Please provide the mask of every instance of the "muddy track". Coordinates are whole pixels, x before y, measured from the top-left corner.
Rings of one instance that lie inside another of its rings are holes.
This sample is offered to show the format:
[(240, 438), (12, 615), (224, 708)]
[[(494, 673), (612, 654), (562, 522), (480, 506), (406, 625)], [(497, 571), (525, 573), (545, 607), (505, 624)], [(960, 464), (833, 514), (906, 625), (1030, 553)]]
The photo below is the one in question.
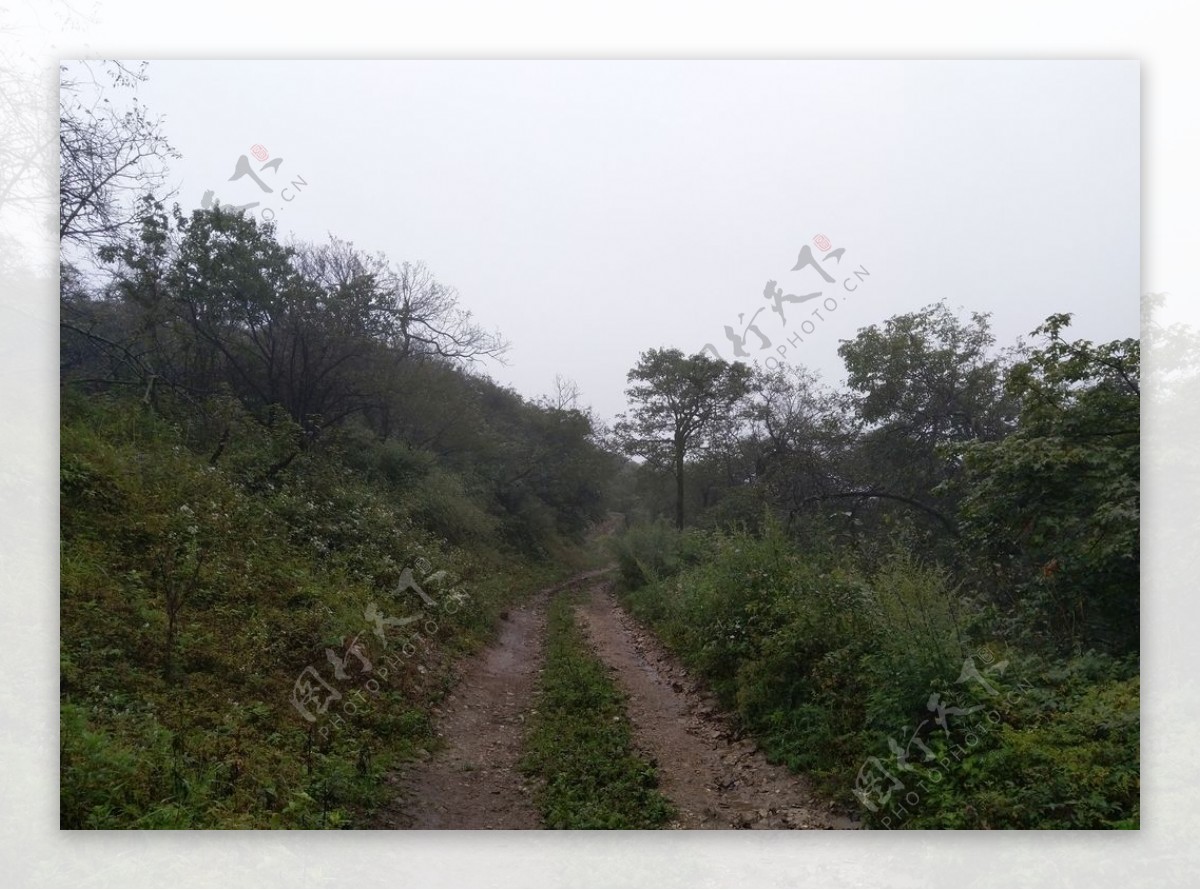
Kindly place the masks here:
[(736, 738), (727, 720), (653, 636), (639, 627), (617, 602), (601, 572), (590, 572), (539, 594), (506, 615), (495, 642), (464, 665), (461, 681), (434, 715), (444, 747), (394, 780), (398, 786), (397, 800), (381, 816), (382, 827), (413, 829), (541, 829), (530, 786), (518, 769), (526, 727), (544, 657), (548, 599), (570, 588), (583, 588), (587, 595), (576, 614), (593, 648), (629, 697), (628, 711), (637, 747), (658, 765), (662, 791), (679, 811), (671, 828), (736, 828), (785, 829), (857, 827), (813, 796), (806, 781), (767, 761), (751, 740)]
[(672, 829), (813, 829), (852, 828), (856, 825), (813, 796), (807, 780), (767, 761), (751, 739), (737, 739), (728, 720), (651, 634), (641, 628), (619, 605), (607, 584), (593, 584), (588, 598), (577, 611), (596, 653), (612, 670), (619, 685), (629, 695), (628, 710), (637, 746), (655, 761), (661, 776), (660, 789), (680, 811)]

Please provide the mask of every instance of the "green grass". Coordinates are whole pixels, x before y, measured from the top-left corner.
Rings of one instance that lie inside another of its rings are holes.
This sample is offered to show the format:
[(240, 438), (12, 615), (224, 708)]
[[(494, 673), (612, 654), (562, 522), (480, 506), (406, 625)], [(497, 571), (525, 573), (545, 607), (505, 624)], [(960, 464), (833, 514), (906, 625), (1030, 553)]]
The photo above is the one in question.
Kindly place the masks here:
[(622, 693), (616, 688), (603, 663), (592, 654), (574, 618), (574, 596), (560, 594), (550, 606), (547, 658), (534, 720), (521, 768), (540, 783), (537, 799), (546, 827), (554, 829), (650, 829), (660, 827), (674, 815), (672, 806), (657, 790), (657, 770), (635, 751)]

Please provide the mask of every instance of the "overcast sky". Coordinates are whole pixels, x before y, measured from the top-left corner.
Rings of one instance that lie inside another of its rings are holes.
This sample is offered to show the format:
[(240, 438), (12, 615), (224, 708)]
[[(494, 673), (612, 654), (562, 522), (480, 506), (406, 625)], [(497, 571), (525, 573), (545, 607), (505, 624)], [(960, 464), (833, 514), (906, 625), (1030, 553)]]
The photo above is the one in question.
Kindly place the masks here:
[[(282, 234), (317, 241), (331, 233), (398, 260), (424, 261), (479, 319), (512, 342), (507, 366), (489, 365), (491, 375), (532, 397), (549, 391), (556, 373), (576, 379), (586, 400), (606, 419), (624, 408), (625, 374), (647, 347), (675, 346), (692, 353), (711, 342), (725, 358), (735, 357), (724, 327), (742, 335), (751, 360), (784, 354), (837, 384), (844, 373), (835, 349), (861, 327), (945, 298), (953, 307), (991, 312), (1000, 345), (1008, 345), (1054, 312), (1074, 312), (1076, 334), (1097, 340), (1139, 335), (1139, 68), (1137, 62), (778, 62), (508, 61), (302, 62), (154, 61), (139, 96), (166, 119), (166, 132), (184, 157), (171, 165), (182, 206), (192, 208), (210, 188), (224, 204), (262, 203), (248, 212), (274, 211)], [(265, 195), (249, 177), (229, 181), (242, 154), (274, 192)], [(822, 296), (776, 305), (763, 294), (768, 279), (786, 296)], [(792, 271), (805, 244), (833, 283), (811, 266)], [(250, 151), (257, 144), (281, 164), (263, 171)]]

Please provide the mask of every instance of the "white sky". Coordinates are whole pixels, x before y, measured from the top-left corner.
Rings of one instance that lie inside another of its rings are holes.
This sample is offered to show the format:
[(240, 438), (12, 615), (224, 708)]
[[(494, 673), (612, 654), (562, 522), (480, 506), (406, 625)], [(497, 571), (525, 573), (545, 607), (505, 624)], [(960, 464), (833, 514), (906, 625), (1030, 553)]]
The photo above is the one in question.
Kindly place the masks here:
[[(1097, 340), (1139, 335), (1139, 65), (1132, 61), (876, 62), (834, 61), (446, 61), (338, 62), (154, 61), (139, 95), (167, 119), (167, 135), (185, 157), (171, 166), (182, 206), (195, 208), (208, 188), (233, 205), (259, 200), (277, 211), (281, 234), (323, 240), (328, 232), (398, 260), (424, 260), (486, 326), (500, 329), (513, 345), (506, 367), (490, 366), (490, 374), (531, 397), (548, 391), (556, 372), (574, 378), (603, 417), (624, 409), (625, 374), (643, 349), (671, 345), (693, 352), (709, 342), (732, 358), (724, 327), (754, 315), (772, 350), (751, 334), (746, 349), (764, 359), (809, 319), (815, 330), (786, 356), (839, 382), (843, 370), (835, 348), (859, 328), (945, 297), (954, 306), (991, 312), (1001, 346), (1030, 331), (1051, 312), (1074, 312), (1077, 334)], [(822, 300), (786, 307), (787, 330), (762, 294), (769, 278), (794, 295), (823, 289), (814, 269), (791, 273), (801, 247), (820, 233), (845, 250), (840, 266), (870, 271), (854, 296), (820, 321), (810, 315)], [(283, 164), (260, 175), (271, 186), (302, 177), (308, 184), (287, 205), (246, 178), (229, 183), (237, 158), (257, 143)]]

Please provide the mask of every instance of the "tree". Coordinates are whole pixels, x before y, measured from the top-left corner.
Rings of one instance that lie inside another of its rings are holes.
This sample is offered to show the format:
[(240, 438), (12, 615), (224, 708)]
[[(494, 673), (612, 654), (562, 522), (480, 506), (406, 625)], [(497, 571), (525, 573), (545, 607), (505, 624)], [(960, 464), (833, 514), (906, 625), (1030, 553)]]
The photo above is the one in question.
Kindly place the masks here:
[[(70, 247), (78, 248), (84, 257), (112, 261), (140, 228), (145, 237), (145, 216), (161, 206), (153, 197), (166, 184), (166, 160), (179, 157), (161, 131), (160, 123), (133, 97), (121, 110), (122, 94), (146, 79), (144, 63), (134, 70), (119, 62), (101, 63), (110, 87), (102, 86), (89, 62), (76, 69), (61, 66), (59, 117), (60, 238), (62, 247), (61, 328), (65, 365), (79, 371), (107, 371), (110, 383), (150, 386), (160, 377), (155, 369), (159, 357), (134, 340), (141, 331), (131, 330), (144, 322), (146, 313), (128, 325), (131, 314), (116, 301), (96, 306), (90, 283), (73, 264)], [(147, 247), (139, 275), (146, 279), (150, 263), (162, 260), (162, 249)], [(0, 203), (16, 191), (16, 178), (0, 184)], [(19, 173), (32, 159), (12, 168)]]
[(502, 355), (508, 344), (475, 324), (458, 306), (456, 292), (441, 285), (423, 265), (392, 265), (383, 254), (368, 254), (333, 236), (326, 244), (278, 243), (273, 226), (219, 205), (184, 216), (176, 205), (172, 219), (157, 200), (144, 199), (139, 238), (125, 237), (98, 250), (104, 259), (119, 262), (113, 292), (125, 315), (136, 318), (130, 326), (159, 366), (158, 376), (203, 398), (227, 386), (256, 417), (271, 417), (271, 406), (280, 406), (311, 433), (369, 409), (383, 438), (390, 436), (395, 396), (413, 380), (412, 367), (432, 363), (454, 368)]
[(899, 429), (916, 442), (932, 445), (955, 441), (998, 439), (1011, 427), (1012, 402), (1003, 398), (1003, 363), (989, 352), (994, 343), (986, 314), (973, 312), (968, 322), (961, 321), (943, 302), (887, 320), (884, 325), (865, 328), (851, 341), (843, 342), (838, 351), (847, 366), (849, 387), (858, 393), (857, 410), (865, 423)]
[(966, 538), (1000, 569), (1002, 589), (1016, 591), (1024, 613), (1059, 642), (1100, 644), (1118, 652), (1138, 647), (1139, 590), (1140, 344), (1134, 338), (1102, 344), (1064, 338), (1070, 315), (1053, 315), (1033, 333), (1046, 343), (1012, 368), (1007, 380), (1008, 391), (1021, 402), (1019, 429), (1002, 441), (971, 443), (961, 448), (963, 463), (961, 518)]
[(839, 350), (847, 369), (853, 404), (862, 427), (856, 489), (844, 495), (902, 503), (936, 519), (943, 528), (954, 529), (948, 517), (953, 505), (936, 504), (935, 491), (955, 473), (958, 463), (945, 449), (970, 441), (996, 441), (1012, 430), (1016, 403), (1003, 389), (1005, 362), (990, 351), (994, 343), (986, 314), (973, 313), (968, 321), (961, 320), (942, 302), (915, 312), (892, 317), (882, 325), (862, 329), (853, 340), (843, 342)]
[(510, 345), (497, 333), (487, 331), (474, 321), (471, 312), (460, 307), (456, 290), (439, 282), (423, 263), (403, 263), (397, 268), (388, 267), (384, 260), (382, 265), (377, 265), (375, 273), (385, 286), (391, 323), (391, 343), (403, 357), (430, 356), (469, 364), (485, 358), (502, 359)]
[(628, 454), (640, 456), (656, 465), (670, 465), (676, 481), (676, 525), (682, 529), (684, 522), (684, 484), (685, 464), (692, 455), (708, 446), (724, 427), (738, 418), (740, 407), (749, 391), (753, 372), (742, 363), (731, 364), (700, 354), (685, 356), (679, 349), (651, 349), (641, 354), (638, 364), (628, 373), (626, 395), (632, 404), (631, 414), (621, 415), (614, 432), (620, 447)]
[[(89, 85), (71, 75), (69, 67), (62, 66), (60, 113), (60, 240), (92, 248), (109, 244), (138, 222), (141, 214), (138, 198), (161, 189), (166, 181), (166, 160), (180, 157), (162, 133), (160, 119), (151, 117), (146, 108), (133, 97), (122, 111), (112, 99), (103, 95), (105, 89), (93, 78)], [(104, 69), (113, 89), (130, 91), (146, 78), (145, 63), (135, 71), (117, 62), (107, 62)]]
[(854, 481), (847, 473), (848, 458), (856, 442), (854, 422), (846, 409), (845, 400), (823, 386), (815, 375), (802, 368), (781, 367), (763, 375), (755, 394), (751, 415), (754, 421), (750, 444), (755, 455), (756, 477), (767, 490), (773, 503), (787, 510), (788, 516), (793, 518), (804, 509), (852, 490)]

